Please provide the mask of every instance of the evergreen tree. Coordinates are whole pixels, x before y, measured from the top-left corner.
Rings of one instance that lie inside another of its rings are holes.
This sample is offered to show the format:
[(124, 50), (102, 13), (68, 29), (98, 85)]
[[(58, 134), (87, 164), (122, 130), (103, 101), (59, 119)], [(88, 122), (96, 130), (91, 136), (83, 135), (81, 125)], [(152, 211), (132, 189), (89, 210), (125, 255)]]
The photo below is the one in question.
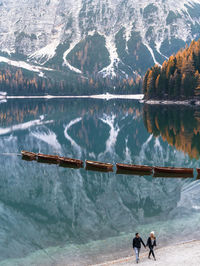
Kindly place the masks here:
[(154, 96), (155, 86), (154, 87), (155, 83), (154, 85), (153, 71), (151, 70), (150, 70), (148, 75), (147, 78), (147, 83), (146, 92), (149, 98), (153, 97)]
[(156, 65), (147, 71), (147, 75), (145, 75), (145, 81), (143, 85), (144, 94), (146, 98), (175, 98), (184, 99), (191, 98), (195, 96), (200, 95), (200, 79), (199, 75), (200, 71), (200, 40), (196, 41), (193, 41), (189, 47), (186, 45), (185, 49), (181, 49), (177, 54), (170, 57), (168, 61), (164, 61), (164, 62), (161, 68)]

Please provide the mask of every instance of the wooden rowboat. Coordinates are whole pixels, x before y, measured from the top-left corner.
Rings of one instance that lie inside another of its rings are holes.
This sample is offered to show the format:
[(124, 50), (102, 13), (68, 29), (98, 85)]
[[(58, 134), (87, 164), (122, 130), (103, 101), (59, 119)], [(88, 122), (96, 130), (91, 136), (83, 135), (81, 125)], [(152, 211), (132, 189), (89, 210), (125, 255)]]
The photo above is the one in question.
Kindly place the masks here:
[(86, 160), (85, 163), (86, 161), (86, 170), (102, 171), (107, 172), (112, 172), (113, 170), (113, 164), (108, 163), (104, 163), (95, 161)]
[(140, 165), (124, 164), (116, 163), (117, 171), (122, 171), (137, 172), (141, 172), (151, 174), (153, 169), (154, 168), (150, 166)]
[(196, 168), (198, 175), (200, 175), (200, 168)]
[(23, 150), (21, 151), (22, 159), (25, 160), (29, 161), (36, 160), (37, 154), (32, 152), (28, 152), (28, 151)]
[(61, 167), (74, 168), (82, 168), (83, 166), (83, 161), (81, 160), (75, 159), (64, 157), (60, 157), (58, 158), (59, 160), (59, 164)]
[(182, 174), (186, 174), (193, 175), (193, 168), (183, 168), (167, 167), (154, 167), (153, 170), (154, 168), (154, 173), (156, 174), (163, 173), (167, 173)]
[(57, 155), (49, 155), (38, 153), (37, 156), (37, 161), (41, 163), (56, 164), (60, 163), (59, 162), (59, 156)]

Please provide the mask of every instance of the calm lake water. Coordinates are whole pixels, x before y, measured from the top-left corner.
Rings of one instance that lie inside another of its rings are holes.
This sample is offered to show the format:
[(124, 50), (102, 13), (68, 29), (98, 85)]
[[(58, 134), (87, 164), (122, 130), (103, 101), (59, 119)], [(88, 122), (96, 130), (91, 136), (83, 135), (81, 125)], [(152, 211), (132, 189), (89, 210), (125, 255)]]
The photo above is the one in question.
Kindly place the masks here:
[(86, 99), (73, 99), (31, 100), (10, 100), (6, 103), (0, 104), (0, 243), (0, 265), (90, 265), (132, 254), (131, 242), (135, 232), (139, 230), (145, 241), (151, 229), (155, 231), (160, 245), (166, 245), (172, 238), (176, 242), (200, 238), (200, 183), (195, 174), (194, 178), (156, 178), (152, 176), (140, 176), (118, 175), (114, 173), (104, 173), (64, 168), (58, 166), (24, 161), (18, 155), (22, 149), (37, 152), (56, 154), (77, 158), (103, 161), (166, 166), (200, 167), (200, 108), (177, 106), (145, 106), (136, 101), (130, 100), (114, 100), (110, 101)]

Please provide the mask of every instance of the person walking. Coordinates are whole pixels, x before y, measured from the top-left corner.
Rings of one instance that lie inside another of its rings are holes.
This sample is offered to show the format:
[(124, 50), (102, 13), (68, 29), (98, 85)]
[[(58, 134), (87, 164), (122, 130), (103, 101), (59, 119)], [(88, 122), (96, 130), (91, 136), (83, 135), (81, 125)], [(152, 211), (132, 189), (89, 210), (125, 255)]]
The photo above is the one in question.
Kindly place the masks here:
[(149, 238), (148, 238), (146, 246), (148, 246), (150, 251), (149, 252), (148, 258), (150, 259), (151, 253), (154, 259), (155, 260), (156, 260), (155, 255), (153, 250), (156, 245), (156, 238), (154, 233), (153, 230), (150, 234)]
[(145, 248), (146, 248), (146, 247), (142, 239), (139, 234), (140, 233), (136, 233), (134, 238), (133, 239), (133, 243), (132, 243), (134, 251), (135, 251), (136, 259), (136, 263), (140, 262), (139, 261), (139, 255), (141, 247), (141, 242)]

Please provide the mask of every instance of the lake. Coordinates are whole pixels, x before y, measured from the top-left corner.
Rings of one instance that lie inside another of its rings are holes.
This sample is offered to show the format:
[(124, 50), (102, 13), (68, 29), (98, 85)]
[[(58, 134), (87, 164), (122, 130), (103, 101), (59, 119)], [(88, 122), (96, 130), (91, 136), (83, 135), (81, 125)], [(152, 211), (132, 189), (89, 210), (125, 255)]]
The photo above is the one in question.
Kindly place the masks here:
[(144, 105), (135, 100), (67, 99), (12, 99), (0, 104), (0, 255), (0, 265), (91, 265), (125, 256), (132, 255), (132, 239), (136, 231), (140, 232), (145, 242), (152, 229), (156, 234), (159, 245), (166, 245), (173, 240), (177, 242), (195, 239), (200, 236), (200, 182), (195, 174), (194, 178), (156, 178), (152, 176), (118, 175), (114, 173), (105, 173), (59, 167), (59, 166), (21, 160), (20, 151), (25, 150), (50, 154), (56, 154), (84, 160), (88, 159), (114, 163), (118, 162), (151, 165), (185, 167), (200, 167), (199, 159), (200, 153), (200, 107)]

